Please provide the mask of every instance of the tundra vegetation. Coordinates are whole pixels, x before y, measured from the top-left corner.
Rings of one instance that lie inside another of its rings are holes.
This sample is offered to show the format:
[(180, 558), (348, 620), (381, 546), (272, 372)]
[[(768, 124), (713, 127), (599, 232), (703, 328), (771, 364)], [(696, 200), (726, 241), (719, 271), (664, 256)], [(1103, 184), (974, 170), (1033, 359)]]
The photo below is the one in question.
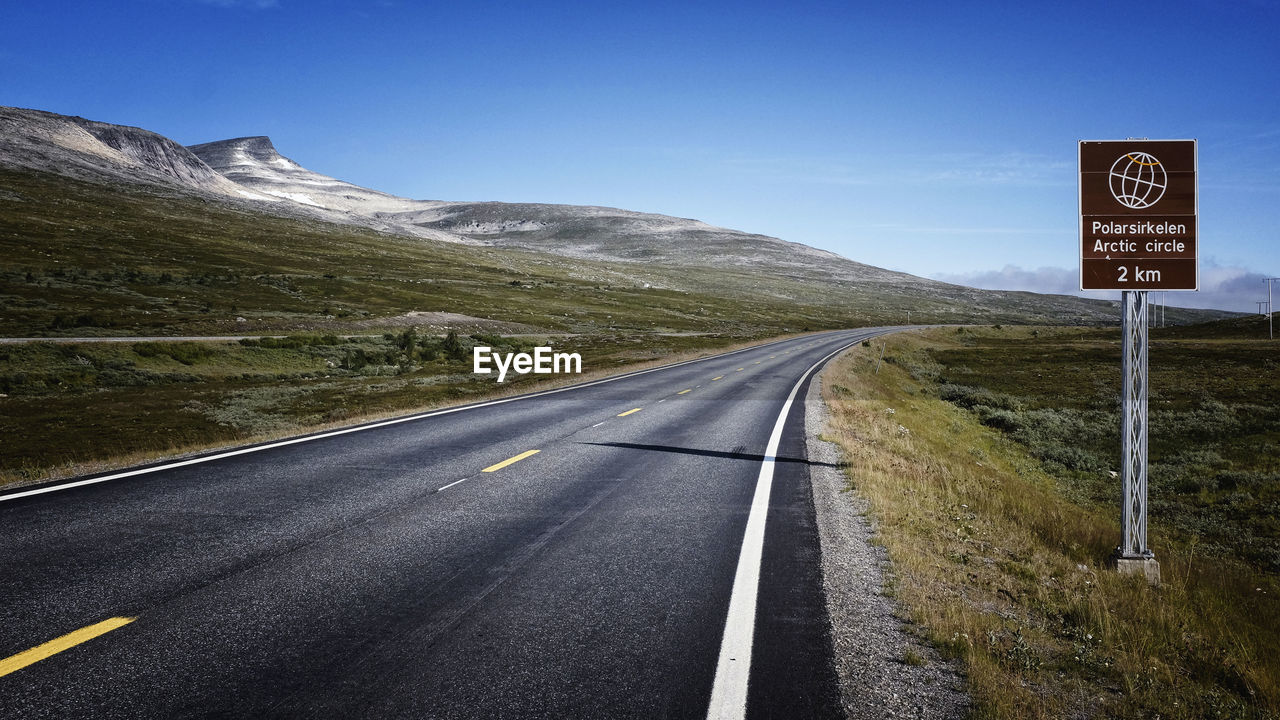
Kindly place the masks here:
[[(751, 245), (718, 247), (701, 262), (629, 262), (585, 259), (515, 249), (453, 244), (322, 222), (267, 215), (154, 187), (101, 184), (0, 167), (0, 335), (10, 337), (324, 333), (351, 334), (403, 327), (403, 315), (412, 311), (457, 313), (485, 322), (549, 332), (714, 332), (758, 336), (794, 330), (900, 324), (910, 310), (914, 323), (999, 322), (1097, 323), (1112, 316), (1108, 303), (1058, 296), (980, 291), (867, 268), (868, 281), (836, 280), (822, 264), (790, 267), (754, 266), (734, 262), (753, 253)], [(1171, 321), (1221, 315), (1204, 311), (1172, 311)]]
[[(396, 333), (353, 337), (307, 334), (216, 342), (50, 343), (0, 344), (0, 434), (0, 486), (35, 482), (220, 445), (260, 440), (504, 394), (523, 392), (716, 351), (751, 339), (718, 334), (694, 335), (608, 334), (518, 337), (479, 333), (427, 335), (408, 327)], [(538, 345), (569, 349), (583, 356), (583, 375), (509, 375), (501, 387), (492, 377), (472, 374), (472, 348), (479, 344), (503, 353), (531, 352)]]
[[(1013, 293), (988, 293), (923, 281), (902, 287), (821, 279), (821, 269), (764, 271), (727, 262), (718, 267), (590, 260), (517, 250), (450, 244), (309, 220), (268, 215), (159, 187), (103, 184), (0, 167), (0, 336), (12, 337), (282, 335), (286, 338), (248, 341), (0, 346), (0, 483), (29, 482), (182, 451), (294, 433), (326, 425), (478, 398), (494, 391), (493, 378), (472, 377), (466, 355), (479, 338), (501, 333), (493, 347), (508, 352), (533, 346), (539, 337), (568, 352), (581, 352), (586, 373), (599, 373), (794, 332), (903, 322), (908, 308), (917, 322), (1046, 320), (1091, 323), (1104, 315), (1105, 303)], [(526, 378), (501, 390), (529, 389)]]
[[(0, 345), (0, 484), (28, 483), (181, 452), (272, 437), (484, 397), (495, 392), (494, 378), (471, 376), (470, 351), (477, 342), (505, 352), (526, 351), (539, 344), (582, 354), (585, 377), (804, 330), (870, 322), (874, 315), (794, 300), (807, 292), (805, 283), (780, 277), (762, 293), (758, 278), (746, 271), (685, 270), (560, 258), (544, 254), (441, 243), (319, 222), (263, 215), (152, 187), (112, 186), (0, 168), (0, 335), (11, 337), (66, 337), (200, 335), (284, 336), (240, 342), (151, 342)], [(531, 389), (539, 377), (504, 383), (502, 393)], [(898, 309), (878, 304), (871, 313), (896, 314)]]
[(824, 395), (834, 411), (829, 437), (844, 446), (853, 490), (869, 498), (878, 535), (895, 566), (888, 590), (899, 599), (912, 627), (967, 670), (977, 718), (1275, 718), (1280, 711), (1280, 458), (1280, 377), (1277, 373), (1278, 345), (1265, 340), (1265, 328), (1250, 320), (1152, 331), (1150, 406), (1150, 544), (1160, 562), (1163, 581), (1158, 588), (1108, 569), (1108, 559), (1119, 541), (1119, 453), (1120, 337), (1116, 329), (1024, 328), (950, 328), (890, 337), (878, 375), (879, 341), (842, 357), (826, 376)]

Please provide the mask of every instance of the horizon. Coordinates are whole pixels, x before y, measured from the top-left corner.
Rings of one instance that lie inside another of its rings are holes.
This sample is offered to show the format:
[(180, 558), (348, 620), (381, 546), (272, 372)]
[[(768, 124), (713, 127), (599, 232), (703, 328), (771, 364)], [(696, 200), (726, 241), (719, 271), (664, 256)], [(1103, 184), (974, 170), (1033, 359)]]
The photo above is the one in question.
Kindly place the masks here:
[[(424, 8), (389, 2), (309, 4), (304, 12), (288, 1), (137, 0), (122, 7), (66, 2), (17, 9), (2, 34), (0, 103), (144, 128), (188, 145), (262, 134), (282, 153), (308, 169), (365, 187), (411, 198), (593, 205), (676, 216), (809, 245), (869, 264), (962, 285), (1112, 299), (1119, 294), (1077, 291), (1076, 141), (1140, 136), (1200, 140), (1201, 293), (1169, 293), (1169, 305), (1255, 312), (1275, 268), (1273, 230), (1280, 222), (1280, 186), (1273, 171), (1280, 159), (1280, 101), (1258, 89), (1278, 86), (1280, 9), (1275, 2), (1179, 2), (1148, 18), (1149, 10), (1080, 2), (1051, 8), (835, 8), (810, 3), (799, 13), (775, 7), (588, 6)], [(1133, 70), (1118, 73), (1136, 26), (1158, 40)], [(1133, 104), (1130, 78), (1137, 76), (1144, 97), (1159, 100)]]

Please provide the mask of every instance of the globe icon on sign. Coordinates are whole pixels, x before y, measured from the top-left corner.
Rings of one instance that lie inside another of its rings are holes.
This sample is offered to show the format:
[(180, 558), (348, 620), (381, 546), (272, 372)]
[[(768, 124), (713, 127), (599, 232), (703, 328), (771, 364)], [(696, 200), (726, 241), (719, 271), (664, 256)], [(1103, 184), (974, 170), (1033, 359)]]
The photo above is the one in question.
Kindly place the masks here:
[(1123, 155), (1114, 162), (1110, 172), (1110, 191), (1116, 200), (1127, 207), (1134, 209), (1143, 209), (1151, 207), (1161, 199), (1167, 186), (1167, 176), (1161, 163), (1152, 155), (1140, 152), (1131, 152)]

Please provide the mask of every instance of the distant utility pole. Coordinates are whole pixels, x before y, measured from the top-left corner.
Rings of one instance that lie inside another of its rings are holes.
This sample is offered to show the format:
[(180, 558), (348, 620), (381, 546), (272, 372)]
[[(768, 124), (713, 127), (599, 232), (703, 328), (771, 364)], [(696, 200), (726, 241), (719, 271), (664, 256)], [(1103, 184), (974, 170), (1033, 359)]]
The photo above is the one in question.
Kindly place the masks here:
[(1267, 297), (1267, 314), (1269, 329), (1269, 339), (1274, 339), (1273, 326), (1272, 286), (1272, 281), (1280, 280), (1280, 278), (1266, 278), (1268, 294)]
[(909, 325), (911, 324), (910, 317), (910, 311), (907, 311), (907, 324)]
[[(1165, 327), (1165, 316), (1164, 309), (1166, 302), (1167, 292), (1159, 292), (1159, 307), (1154, 307), (1153, 301), (1149, 319), (1149, 327)], [(1151, 294), (1155, 296), (1156, 292)]]

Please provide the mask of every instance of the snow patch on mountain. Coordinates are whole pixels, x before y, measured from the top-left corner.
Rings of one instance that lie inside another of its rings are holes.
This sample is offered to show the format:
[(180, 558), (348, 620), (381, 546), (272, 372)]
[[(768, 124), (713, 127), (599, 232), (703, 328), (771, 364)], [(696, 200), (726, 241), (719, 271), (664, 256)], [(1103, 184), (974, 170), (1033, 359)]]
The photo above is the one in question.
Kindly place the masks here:
[(286, 199), (316, 207), (323, 207), (312, 199), (307, 195), (302, 193), (295, 193), (276, 190), (264, 190), (264, 192), (272, 196)]
[(251, 136), (190, 146), (192, 152), (225, 177), (253, 191), (339, 212), (352, 212), (369, 217), (376, 213), (395, 213), (419, 209), (424, 203), (357, 186), (307, 169), (278, 152), (269, 138), (264, 136)]

